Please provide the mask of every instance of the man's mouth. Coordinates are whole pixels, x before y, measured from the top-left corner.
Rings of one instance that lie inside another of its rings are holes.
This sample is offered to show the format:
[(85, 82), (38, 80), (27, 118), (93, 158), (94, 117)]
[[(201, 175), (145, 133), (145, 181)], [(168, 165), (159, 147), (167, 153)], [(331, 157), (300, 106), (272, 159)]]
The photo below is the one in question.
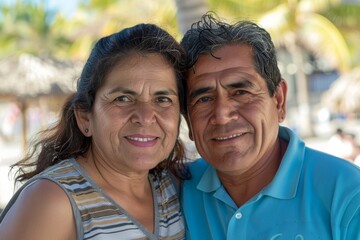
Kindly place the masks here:
[(216, 139), (214, 140), (222, 141), (231, 139), (242, 136), (243, 135), (245, 134), (243, 133), (237, 133), (229, 136), (221, 137), (214, 138)]

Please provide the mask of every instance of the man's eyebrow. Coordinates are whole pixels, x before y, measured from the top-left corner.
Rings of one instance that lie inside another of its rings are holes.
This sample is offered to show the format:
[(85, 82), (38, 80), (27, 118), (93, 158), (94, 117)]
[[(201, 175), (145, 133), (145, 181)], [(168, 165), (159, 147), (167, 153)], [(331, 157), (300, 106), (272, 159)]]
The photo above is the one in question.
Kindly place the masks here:
[(202, 87), (204, 88), (199, 88), (192, 91), (190, 91), (189, 96), (189, 98), (190, 100), (201, 94), (209, 92), (212, 88), (213, 87)]
[(230, 83), (226, 85), (228, 89), (229, 88), (250, 88), (254, 87), (254, 86), (253, 82), (246, 80), (241, 80), (243, 81), (233, 82), (235, 83)]
[[(241, 81), (240, 81), (232, 83), (227, 84), (226, 87), (231, 89), (238, 88), (250, 88), (254, 87), (254, 85), (251, 81), (245, 80)], [(212, 90), (214, 88), (210, 87), (202, 87), (204, 88), (199, 88), (189, 92), (189, 98), (190, 100), (194, 98), (199, 95), (206, 93)]]

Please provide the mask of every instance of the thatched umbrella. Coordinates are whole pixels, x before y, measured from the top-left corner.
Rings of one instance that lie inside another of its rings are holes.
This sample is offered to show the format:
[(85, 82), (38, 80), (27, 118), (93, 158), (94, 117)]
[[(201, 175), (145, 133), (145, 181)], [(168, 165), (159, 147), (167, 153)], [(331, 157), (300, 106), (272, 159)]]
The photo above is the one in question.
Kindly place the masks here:
[(324, 93), (321, 100), (324, 105), (328, 107), (331, 111), (335, 113), (356, 114), (360, 113), (360, 68), (357, 68), (349, 72), (342, 74), (330, 87), (328, 91)]
[(29, 55), (21, 55), (19, 56), (0, 59), (0, 77), (1, 81), (0, 88), (0, 100), (5, 101), (11, 101), (16, 102), (21, 110), (22, 122), (22, 139), (24, 150), (27, 146), (27, 130), (26, 111), (29, 105), (40, 101), (41, 100), (45, 100), (46, 104), (50, 106), (55, 102), (62, 101), (74, 91), (76, 86), (76, 81), (80, 74), (82, 64), (69, 61), (60, 61), (50, 58), (42, 58)]

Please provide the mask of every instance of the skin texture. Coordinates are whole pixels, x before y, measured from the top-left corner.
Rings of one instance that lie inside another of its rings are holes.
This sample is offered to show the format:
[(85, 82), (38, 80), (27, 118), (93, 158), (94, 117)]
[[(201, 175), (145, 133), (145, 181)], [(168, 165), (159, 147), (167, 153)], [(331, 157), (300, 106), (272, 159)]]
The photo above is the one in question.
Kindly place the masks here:
[[(149, 169), (153, 168), (161, 161), (167, 158), (174, 145), (178, 135), (179, 115), (179, 104), (174, 70), (164, 61), (160, 55), (153, 54), (148, 56), (135, 55), (124, 60), (109, 73), (106, 83), (97, 92), (93, 113), (78, 113), (77, 118), (80, 129), (89, 129), (88, 133), (82, 132), (93, 139), (92, 149), (91, 153), (93, 158), (110, 168), (114, 168), (124, 175), (130, 175), (147, 174)], [(152, 139), (151, 141), (141, 142), (135, 138)]]
[[(172, 67), (159, 54), (149, 54), (145, 55), (133, 54), (122, 61), (109, 73), (104, 84), (99, 90), (96, 95), (94, 107), (92, 112), (75, 112), (78, 125), (85, 135), (92, 138), (92, 146), (89, 151), (77, 159), (79, 163), (102, 189), (129, 213), (146, 227), (152, 233), (154, 229), (153, 198), (148, 176), (148, 171), (168, 156), (173, 148), (177, 137), (180, 118), (180, 110), (175, 73)], [(40, 180), (27, 188), (20, 194), (19, 198), (6, 216), (0, 227), (1, 239), (6, 240), (14, 239), (33, 240), (61, 240), (76, 239), (76, 232), (74, 219), (69, 200), (63, 190), (53, 183), (46, 180)]]
[(177, 137), (180, 118), (180, 108), (178, 97), (175, 73), (171, 66), (159, 55), (155, 54), (141, 55), (135, 54), (124, 60), (109, 73), (106, 83), (97, 92), (93, 113), (78, 112), (77, 116), (79, 128), (83, 129), (88, 128), (88, 132), (84, 134), (93, 138), (92, 147), (85, 159), (79, 159), (79, 162), (85, 169), (105, 191), (112, 198), (147, 228), (152, 233), (154, 225), (153, 206), (153, 198), (150, 184), (148, 180), (148, 171), (167, 157), (173, 148)]
[(283, 145), (278, 139), (278, 124), (285, 118), (285, 107), (287, 86), (283, 80), (278, 87), (274, 96), (270, 96), (265, 81), (255, 70), (251, 48), (246, 45), (229, 45), (216, 50), (214, 54), (216, 58), (210, 55), (204, 55), (200, 56), (193, 69), (189, 71), (187, 92), (188, 106), (188, 113), (187, 120), (190, 127), (190, 138), (194, 140), (200, 155), (216, 168), (221, 181), (237, 205), (241, 205), (255, 194), (271, 180), (275, 174), (280, 162)]
[(30, 240), (44, 239), (65, 240), (76, 239), (76, 235), (75, 224), (69, 200), (63, 191), (53, 183), (47, 180), (43, 180), (33, 184), (24, 190), (20, 195), (18, 199), (8, 213), (0, 226), (1, 239), (6, 240), (13, 240), (17, 239)]

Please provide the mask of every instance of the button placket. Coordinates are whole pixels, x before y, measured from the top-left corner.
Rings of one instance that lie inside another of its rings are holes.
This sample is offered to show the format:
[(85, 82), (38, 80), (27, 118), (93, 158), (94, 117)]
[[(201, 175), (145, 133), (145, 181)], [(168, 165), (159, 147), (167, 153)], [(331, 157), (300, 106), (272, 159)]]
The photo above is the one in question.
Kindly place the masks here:
[(242, 217), (242, 213), (239, 212), (235, 214), (235, 218), (237, 219), (241, 219)]

